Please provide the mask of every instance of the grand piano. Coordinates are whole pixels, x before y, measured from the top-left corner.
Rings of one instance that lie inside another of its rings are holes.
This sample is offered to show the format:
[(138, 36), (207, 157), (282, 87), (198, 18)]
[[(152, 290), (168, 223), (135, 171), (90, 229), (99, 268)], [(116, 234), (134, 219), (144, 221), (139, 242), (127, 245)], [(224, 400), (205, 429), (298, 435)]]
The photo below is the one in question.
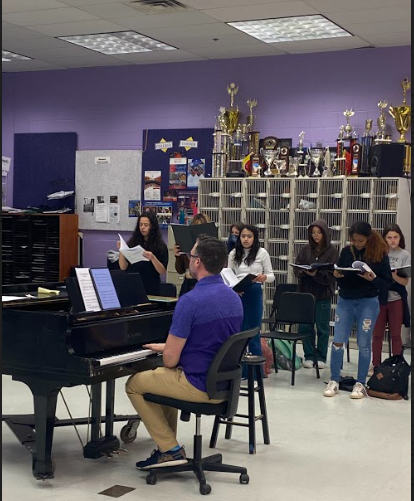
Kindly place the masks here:
[[(162, 357), (142, 348), (147, 342), (163, 342), (167, 338), (176, 301), (157, 298), (139, 305), (96, 312), (73, 313), (64, 283), (47, 283), (3, 286), (1, 295), (21, 297), (21, 300), (3, 302), (3, 340), (2, 373), (26, 384), (33, 394), (34, 415), (20, 416), (3, 415), (2, 417), (20, 441), (32, 453), (32, 471), (35, 479), (48, 479), (54, 477), (54, 465), (51, 457), (54, 427), (70, 425), (74, 421), (57, 419), (55, 415), (58, 395), (62, 388), (80, 385), (91, 385), (91, 439), (82, 450), (85, 458), (98, 458), (116, 451), (120, 448), (120, 441), (113, 433), (114, 421), (129, 420), (132, 424), (134, 416), (115, 416), (114, 410), (115, 388), (115, 379), (162, 365)], [(106, 416), (101, 416), (102, 382), (106, 382)], [(39, 286), (61, 292), (58, 296), (43, 295), (36, 293)], [(78, 424), (87, 424), (88, 418), (74, 420)], [(105, 433), (100, 437), (100, 426), (105, 422)]]

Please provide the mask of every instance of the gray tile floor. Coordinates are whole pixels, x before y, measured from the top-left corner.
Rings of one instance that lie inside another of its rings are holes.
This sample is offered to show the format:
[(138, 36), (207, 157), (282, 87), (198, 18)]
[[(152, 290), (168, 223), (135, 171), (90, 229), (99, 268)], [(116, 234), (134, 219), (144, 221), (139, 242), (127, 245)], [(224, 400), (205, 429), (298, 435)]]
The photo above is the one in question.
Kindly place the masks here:
[[(376, 399), (350, 400), (349, 393), (343, 392), (333, 399), (323, 398), (324, 381), (329, 380), (329, 369), (322, 371), (321, 380), (317, 381), (313, 370), (298, 370), (295, 388), (290, 386), (290, 373), (285, 371), (270, 376), (265, 382), (268, 413), (270, 421), (271, 445), (264, 446), (259, 425), (257, 455), (248, 455), (247, 429), (235, 427), (232, 440), (226, 441), (222, 429), (216, 451), (223, 452), (224, 462), (247, 466), (250, 477), (250, 485), (239, 485), (237, 476), (215, 473), (206, 474), (213, 489), (209, 498), (223, 500), (237, 497), (238, 501), (261, 499), (287, 501), (302, 499), (309, 501), (408, 501), (411, 497), (411, 445), (410, 434), (411, 412), (410, 403), (405, 401), (385, 401)], [(146, 458), (154, 447), (143, 426), (139, 427), (137, 440), (125, 448), (129, 451), (111, 459), (87, 460), (82, 457), (80, 444), (72, 427), (56, 429), (53, 453), (56, 464), (55, 480), (37, 481), (32, 477), (30, 454), (18, 442), (7, 426), (3, 423), (3, 500), (8, 501), (83, 501), (112, 499), (98, 494), (116, 485), (136, 488), (117, 499), (155, 501), (192, 499), (200, 496), (195, 478), (189, 473), (166, 478), (160, 478), (156, 486), (145, 485), (145, 474), (134, 469), (135, 461)], [(26, 386), (3, 375), (3, 413), (32, 413), (31, 395)], [(63, 390), (74, 417), (86, 416), (88, 411), (87, 393), (83, 386)], [(131, 414), (132, 410), (123, 390), (125, 380), (117, 380), (116, 410), (117, 414)], [(179, 439), (191, 453), (194, 424), (193, 418), (189, 423), (179, 423)], [(207, 417), (202, 419), (205, 453), (209, 453), (208, 442), (212, 426), (212, 419)], [(357, 351), (351, 350), (351, 363), (345, 363), (344, 374), (356, 375)], [(67, 413), (63, 403), (59, 400), (58, 417), (67, 418)], [(81, 436), (85, 441), (86, 427), (80, 427)], [(408, 349), (405, 356), (410, 363), (411, 353)], [(117, 423), (116, 432), (120, 430), (122, 423)], [(240, 405), (246, 407), (244, 398)]]

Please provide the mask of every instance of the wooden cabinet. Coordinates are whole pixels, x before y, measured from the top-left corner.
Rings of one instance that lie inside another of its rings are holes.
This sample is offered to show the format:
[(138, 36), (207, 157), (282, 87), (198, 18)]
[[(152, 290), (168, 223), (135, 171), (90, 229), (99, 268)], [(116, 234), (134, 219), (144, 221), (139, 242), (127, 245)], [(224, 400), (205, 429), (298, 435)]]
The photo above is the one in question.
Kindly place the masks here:
[(68, 277), (72, 266), (78, 265), (78, 216), (74, 214), (11, 214), (3, 213), (2, 218), (2, 261), (3, 285), (12, 284), (38, 282), (54, 282), (61, 281)]

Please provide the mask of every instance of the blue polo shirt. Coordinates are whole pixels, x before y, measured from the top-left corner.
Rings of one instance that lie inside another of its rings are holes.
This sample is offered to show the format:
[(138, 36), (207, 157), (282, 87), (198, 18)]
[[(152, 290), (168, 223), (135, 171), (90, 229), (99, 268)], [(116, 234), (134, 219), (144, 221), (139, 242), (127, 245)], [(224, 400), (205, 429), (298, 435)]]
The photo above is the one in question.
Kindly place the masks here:
[(221, 346), (231, 335), (240, 332), (243, 316), (243, 309), (240, 297), (230, 288), (224, 284), (220, 275), (212, 275), (199, 280), (194, 289), (182, 296), (177, 303), (173, 317), (170, 334), (187, 340), (182, 352), (178, 366), (182, 368), (188, 381), (199, 390), (206, 392), (206, 378), (208, 370), (215, 355)]

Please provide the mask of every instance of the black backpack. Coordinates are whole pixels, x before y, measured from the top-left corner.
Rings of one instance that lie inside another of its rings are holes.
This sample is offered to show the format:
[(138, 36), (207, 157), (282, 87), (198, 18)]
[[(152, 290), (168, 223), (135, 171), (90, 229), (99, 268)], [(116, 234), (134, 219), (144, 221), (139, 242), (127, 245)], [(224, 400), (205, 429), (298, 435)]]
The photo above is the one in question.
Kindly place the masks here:
[[(387, 395), (399, 395), (406, 400), (408, 400), (408, 394), (409, 378), (411, 371), (411, 367), (404, 358), (403, 355), (396, 355), (384, 360), (379, 366), (374, 369), (374, 374), (369, 380), (367, 384), (369, 391), (368, 393), (373, 392), (372, 396), (381, 396), (374, 394), (378, 392)], [(381, 398), (387, 398), (385, 395)]]

